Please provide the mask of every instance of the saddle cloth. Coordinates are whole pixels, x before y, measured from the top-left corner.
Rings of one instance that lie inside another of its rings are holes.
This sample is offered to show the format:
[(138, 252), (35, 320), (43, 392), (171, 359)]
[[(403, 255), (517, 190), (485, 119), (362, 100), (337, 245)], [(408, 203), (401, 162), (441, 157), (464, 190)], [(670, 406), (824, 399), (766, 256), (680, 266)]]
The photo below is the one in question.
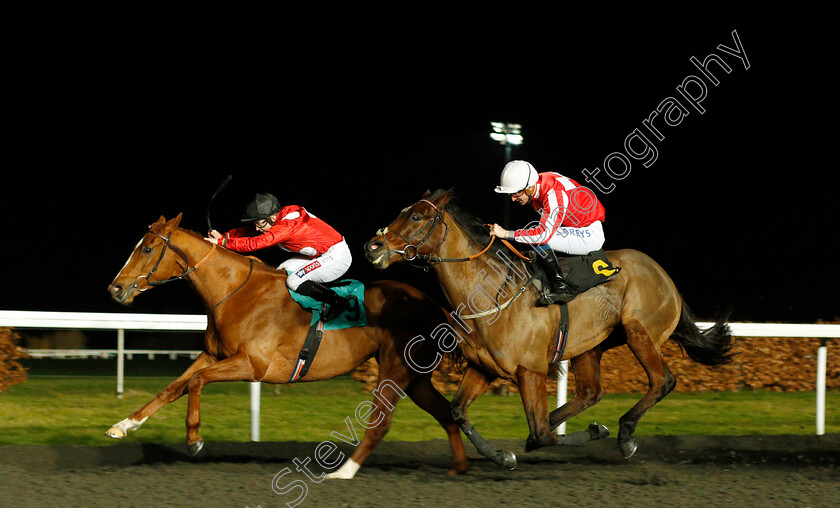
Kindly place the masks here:
[[(359, 315), (358, 319), (354, 319), (356, 312), (355, 308), (349, 311), (346, 311), (336, 318), (323, 323), (323, 330), (333, 330), (359, 326), (366, 326), (366, 315), (364, 307), (364, 284), (358, 280), (350, 279), (344, 279), (324, 284), (332, 289), (340, 296), (344, 297), (351, 296), (355, 296), (358, 301), (358, 309)], [(321, 311), (322, 303), (314, 298), (302, 295), (290, 289), (289, 290), (291, 297), (306, 310), (312, 312), (312, 318), (310, 326), (316, 325), (321, 318)]]
[(617, 275), (621, 268), (614, 266), (607, 258), (603, 250), (599, 250), (583, 255), (563, 255), (557, 252), (557, 258), (561, 268), (561, 273), (575, 295), (581, 294), (591, 288), (611, 280)]

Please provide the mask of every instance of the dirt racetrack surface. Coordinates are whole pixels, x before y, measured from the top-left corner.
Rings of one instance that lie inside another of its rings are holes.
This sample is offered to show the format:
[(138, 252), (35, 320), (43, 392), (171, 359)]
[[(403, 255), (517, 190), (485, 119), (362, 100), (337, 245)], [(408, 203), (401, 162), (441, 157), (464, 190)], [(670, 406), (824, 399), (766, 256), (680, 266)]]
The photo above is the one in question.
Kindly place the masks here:
[[(514, 451), (519, 461), (515, 471), (503, 470), (478, 455), (467, 441), (472, 470), (465, 476), (447, 477), (451, 457), (446, 441), (410, 442), (385, 441), (376, 449), (353, 480), (324, 480), (316, 482), (296, 470), (296, 464), (310, 459), (307, 466), (316, 480), (323, 470), (311, 459), (319, 443), (297, 442), (273, 443), (209, 443), (197, 457), (188, 456), (183, 445), (134, 444), (128, 441), (105, 447), (47, 446), (0, 446), (0, 498), (7, 507), (52, 506), (166, 507), (171, 506), (278, 507), (300, 500), (298, 507), (375, 507), (456, 506), (461, 507), (518, 506), (698, 506), (827, 507), (840, 505), (840, 434), (820, 436), (748, 436), (738, 437), (680, 436), (640, 437), (638, 451), (628, 462), (621, 457), (614, 437), (576, 448), (558, 447), (523, 453), (523, 441), (493, 441), (494, 446)], [(352, 449), (341, 442), (340, 450), (346, 454)]]

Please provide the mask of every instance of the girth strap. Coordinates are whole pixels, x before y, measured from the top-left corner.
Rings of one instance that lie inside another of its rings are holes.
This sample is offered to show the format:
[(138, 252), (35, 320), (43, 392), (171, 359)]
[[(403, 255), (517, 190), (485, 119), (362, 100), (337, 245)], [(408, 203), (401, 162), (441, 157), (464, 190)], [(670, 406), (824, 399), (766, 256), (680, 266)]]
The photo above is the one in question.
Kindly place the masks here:
[(560, 303), (561, 317), (557, 340), (555, 344), (553, 357), (550, 363), (551, 365), (561, 359), (566, 346), (568, 336), (569, 322), (570, 320), (567, 303)]
[[(311, 325), (308, 332), (289, 381), (291, 383), (301, 380), (307, 373), (316, 354), (323, 336), (324, 323), (322, 319), (317, 321), (318, 322)], [(323, 315), (324, 309), (323, 306), (321, 315)]]

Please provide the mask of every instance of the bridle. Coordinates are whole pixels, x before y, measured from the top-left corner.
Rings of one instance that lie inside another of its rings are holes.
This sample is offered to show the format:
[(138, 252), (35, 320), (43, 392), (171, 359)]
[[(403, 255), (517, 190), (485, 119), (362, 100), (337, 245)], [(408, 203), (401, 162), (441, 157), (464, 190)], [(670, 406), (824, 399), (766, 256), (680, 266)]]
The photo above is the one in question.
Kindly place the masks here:
[[(165, 237), (151, 230), (151, 227), (148, 232), (163, 240), (164, 244), (159, 257), (152, 269), (148, 274), (137, 277), (133, 286), (138, 292), (143, 292), (152, 287), (183, 279), (203, 265), (212, 255), (216, 250), (217, 244), (213, 243), (211, 249), (201, 260), (191, 267), (189, 267), (189, 258), (181, 249), (171, 243), (171, 232)], [(163, 280), (153, 281), (150, 278), (157, 270), (169, 246), (184, 258), (188, 267), (183, 274)], [(208, 314), (227, 300), (245, 286), (250, 279), (253, 273), (255, 262), (254, 258), (249, 258), (250, 264), (248, 275), (244, 281), (230, 293), (212, 306), (207, 309)], [(147, 283), (146, 287), (142, 289), (138, 286), (141, 279), (146, 279)]]
[[(378, 230), (376, 235), (382, 237), (385, 242), (386, 249), (402, 255), (405, 261), (411, 265), (427, 271), (430, 264), (449, 262), (461, 262), (472, 261), (487, 252), (497, 237), (492, 235), (489, 245), (476, 254), (463, 258), (441, 258), (433, 255), (441, 248), (447, 237), (450, 227), (444, 219), (440, 207), (426, 199), (421, 199), (418, 203), (425, 202), (435, 210), (435, 216), (428, 221), (422, 228), (410, 237), (405, 236), (386, 227)], [(420, 253), (418, 248), (427, 241), (438, 224), (443, 224), (445, 229), (441, 243), (429, 254)], [(406, 242), (406, 246), (401, 250), (391, 248), (387, 238), (388, 232)], [(519, 257), (525, 261), (532, 262), (531, 258), (520, 253), (514, 246), (504, 239), (500, 239), (505, 245)], [(428, 231), (423, 238), (416, 244), (411, 243), (413, 239), (422, 234), (428, 227)], [(412, 261), (418, 261), (425, 264), (416, 264)]]
[[(385, 242), (385, 246), (388, 251), (392, 250), (388, 242), (386, 234), (390, 233), (404, 241), (407, 245), (403, 250), (393, 249), (393, 251), (401, 255), (412, 266), (428, 271), (431, 264), (449, 262), (467, 262), (478, 258), (488, 251), (496, 239), (496, 235), (492, 235), (489, 244), (479, 252), (468, 257), (462, 258), (441, 258), (434, 255), (441, 247), (445, 241), (449, 231), (449, 226), (444, 219), (440, 208), (429, 200), (423, 199), (417, 202), (424, 202), (432, 206), (435, 211), (435, 216), (431, 219), (416, 233), (409, 238), (385, 227), (377, 231), (377, 235), (382, 237)], [(535, 279), (537, 275), (532, 275), (513, 297), (503, 304), (497, 306), (493, 309), (481, 313), (459, 316), (463, 319), (474, 319), (486, 316), (504, 309), (520, 297)], [(419, 253), (419, 247), (427, 241), (438, 224), (443, 224), (446, 228), (440, 244), (429, 254)], [(522, 254), (509, 242), (505, 239), (500, 239), (513, 253), (526, 262), (531, 263), (535, 260)], [(428, 231), (418, 243), (412, 245), (411, 240), (422, 234), (428, 227)], [(414, 264), (418, 259), (422, 264)], [(502, 290), (500, 286), (499, 290), (500, 294)]]
[[(190, 274), (204, 264), (215, 251), (217, 245), (215, 243), (206, 256), (192, 267), (189, 267), (189, 258), (181, 249), (176, 246), (171, 244), (171, 232), (165, 237), (149, 229), (147, 233), (154, 235), (163, 240), (164, 244), (159, 257), (151, 270), (148, 274), (138, 276), (135, 280), (133, 287), (140, 292), (144, 292), (150, 288), (186, 278)], [(152, 281), (151, 277), (157, 270), (167, 250), (170, 247), (184, 258), (188, 267), (183, 274), (163, 280)], [(140, 289), (139, 284), (140, 279), (146, 279), (146, 287)]]
[[(422, 198), (418, 203), (424, 202), (430, 205), (435, 211), (435, 216), (431, 219), (418, 231), (410, 237), (406, 237), (395, 231), (388, 230), (388, 227), (382, 228), (377, 231), (377, 235), (382, 237), (385, 242), (386, 249), (395, 252), (403, 256), (404, 260), (413, 266), (428, 270), (428, 266), (411, 263), (416, 260), (425, 263), (440, 262), (444, 260), (432, 256), (442, 245), (446, 239), (450, 227), (443, 218), (440, 208), (430, 201)], [(443, 238), (438, 246), (429, 254), (424, 254), (419, 252), (419, 247), (423, 245), (429, 238), (438, 224), (442, 224), (445, 228)], [(392, 249), (386, 235), (389, 233), (404, 241), (406, 245), (402, 250)], [(423, 238), (418, 243), (412, 243), (412, 240), (421, 235), (427, 228), (428, 230)]]

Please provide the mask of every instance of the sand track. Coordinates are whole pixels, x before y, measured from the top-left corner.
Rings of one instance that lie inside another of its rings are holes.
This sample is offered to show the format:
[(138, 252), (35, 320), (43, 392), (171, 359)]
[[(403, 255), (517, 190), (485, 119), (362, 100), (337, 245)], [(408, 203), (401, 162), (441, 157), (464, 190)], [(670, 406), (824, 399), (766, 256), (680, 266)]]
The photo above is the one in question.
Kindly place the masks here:
[[(620, 457), (614, 437), (577, 448), (552, 448), (524, 454), (522, 441), (493, 441), (494, 446), (512, 449), (519, 459), (516, 470), (506, 471), (479, 457), (468, 443), (471, 466), (469, 475), (447, 477), (450, 458), (446, 441), (410, 442), (384, 441), (352, 481), (314, 481), (296, 470), (296, 463), (311, 458), (318, 443), (298, 442), (270, 443), (209, 443), (198, 457), (188, 457), (184, 445), (160, 445), (125, 442), (103, 447), (51, 446), (0, 446), (0, 498), (8, 501), (5, 506), (202, 506), (263, 507), (286, 506), (307, 490), (300, 506), (400, 506), (607, 506), (811, 506), (837, 506), (840, 501), (840, 434), (821, 436), (664, 436), (639, 438), (639, 450), (629, 462)], [(312, 461), (307, 465), (316, 478), (323, 470)], [(279, 476), (288, 467), (290, 473)]]

